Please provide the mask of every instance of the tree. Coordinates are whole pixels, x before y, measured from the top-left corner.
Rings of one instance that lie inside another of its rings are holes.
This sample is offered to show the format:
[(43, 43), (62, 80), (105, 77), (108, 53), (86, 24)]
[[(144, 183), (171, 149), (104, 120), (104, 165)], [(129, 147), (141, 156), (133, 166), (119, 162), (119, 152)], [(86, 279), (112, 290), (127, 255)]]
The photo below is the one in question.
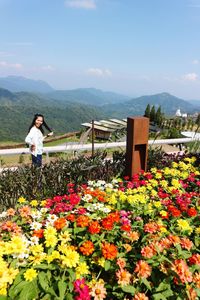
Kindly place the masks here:
[(155, 120), (156, 124), (160, 125), (162, 122), (163, 116), (161, 110), (161, 106), (159, 106), (156, 112), (155, 116)]
[(144, 117), (150, 118), (150, 110), (151, 112), (150, 104), (148, 104), (145, 110)]
[(155, 122), (155, 118), (156, 114), (155, 110), (155, 106), (153, 105), (150, 112), (150, 121)]

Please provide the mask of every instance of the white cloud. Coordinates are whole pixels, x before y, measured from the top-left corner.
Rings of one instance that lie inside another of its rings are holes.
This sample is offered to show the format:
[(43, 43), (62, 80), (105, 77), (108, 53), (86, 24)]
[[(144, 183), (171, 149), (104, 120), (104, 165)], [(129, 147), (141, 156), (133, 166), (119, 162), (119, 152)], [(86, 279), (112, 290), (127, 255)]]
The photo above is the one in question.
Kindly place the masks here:
[(198, 79), (198, 75), (195, 73), (190, 73), (183, 75), (182, 78), (187, 81), (196, 81)]
[(105, 70), (98, 68), (90, 68), (87, 70), (87, 74), (94, 76), (101, 77), (108, 77), (112, 76), (112, 74), (110, 70), (108, 69), (103, 69)]
[(41, 69), (45, 71), (52, 71), (55, 69), (50, 65), (46, 65), (48, 66), (43, 66)]
[(94, 9), (96, 8), (96, 4), (95, 0), (66, 0), (65, 2), (65, 6), (67, 6), (77, 8), (90, 9)]
[(196, 59), (192, 61), (192, 64), (196, 65), (199, 64), (199, 60)]
[(12, 68), (16, 69), (20, 69), (24, 66), (22, 64), (18, 63), (11, 64), (5, 61), (0, 61), (0, 67)]
[(15, 56), (13, 54), (2, 51), (0, 51), (0, 56), (3, 57), (8, 57)]

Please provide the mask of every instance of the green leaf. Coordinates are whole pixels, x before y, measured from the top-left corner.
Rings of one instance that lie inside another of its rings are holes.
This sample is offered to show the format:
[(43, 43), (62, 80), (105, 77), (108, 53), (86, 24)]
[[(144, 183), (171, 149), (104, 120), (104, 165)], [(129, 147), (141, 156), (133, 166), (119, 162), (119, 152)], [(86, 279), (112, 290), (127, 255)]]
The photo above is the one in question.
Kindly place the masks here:
[(142, 282), (144, 283), (148, 290), (152, 290), (152, 288), (149, 282), (146, 278), (142, 278)]
[(128, 285), (124, 286), (122, 286), (122, 290), (127, 293), (129, 293), (133, 295), (135, 294), (135, 290), (134, 286)]
[(60, 281), (58, 282), (59, 296), (60, 300), (63, 299), (64, 299), (65, 294), (67, 286), (66, 282), (62, 281)]
[(111, 261), (106, 260), (104, 265), (105, 271), (108, 271), (109, 270), (111, 265), (110, 262)]
[(11, 298), (12, 300), (12, 298), (15, 299), (16, 297), (21, 291), (24, 287), (25, 286), (27, 285), (27, 282), (21, 279), (22, 280), (18, 283), (16, 285), (14, 281), (14, 283), (10, 289), (9, 291), (9, 295)]
[(0, 300), (7, 300), (8, 299), (7, 296), (0, 295)]
[(152, 295), (154, 300), (167, 300), (167, 298), (163, 295), (161, 293), (157, 293), (157, 294)]
[(39, 283), (44, 291), (47, 292), (47, 291), (49, 287), (49, 281), (46, 273), (44, 272), (39, 272), (38, 276), (39, 282)]
[(23, 288), (19, 296), (18, 300), (32, 300), (36, 298), (37, 298), (38, 294), (38, 290), (39, 292), (36, 281), (38, 279), (34, 279), (34, 280), (30, 282), (26, 282), (26, 284)]

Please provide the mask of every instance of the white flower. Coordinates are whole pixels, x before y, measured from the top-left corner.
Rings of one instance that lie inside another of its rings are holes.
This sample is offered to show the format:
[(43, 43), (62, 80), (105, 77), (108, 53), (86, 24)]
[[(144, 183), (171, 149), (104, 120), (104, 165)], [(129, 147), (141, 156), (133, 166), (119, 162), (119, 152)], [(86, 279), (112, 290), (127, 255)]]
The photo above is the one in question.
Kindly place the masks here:
[(82, 199), (83, 201), (88, 202), (92, 199), (92, 196), (88, 194), (86, 194)]
[(47, 218), (48, 224), (49, 222), (52, 226), (54, 223), (58, 218), (55, 214), (54, 214), (49, 214)]
[(30, 245), (37, 245), (39, 242), (39, 238), (35, 236), (34, 236), (30, 238)]
[(7, 216), (7, 212), (5, 211), (4, 211), (0, 214), (0, 218), (5, 218)]
[(42, 214), (44, 214), (49, 210), (46, 208), (41, 208), (41, 210), (40, 210)]
[(42, 213), (41, 212), (36, 210), (37, 211), (32, 211), (31, 216), (33, 219), (40, 219), (42, 215)]
[(37, 230), (41, 229), (42, 225), (41, 223), (37, 222), (32, 222), (30, 226), (31, 229), (33, 230)]

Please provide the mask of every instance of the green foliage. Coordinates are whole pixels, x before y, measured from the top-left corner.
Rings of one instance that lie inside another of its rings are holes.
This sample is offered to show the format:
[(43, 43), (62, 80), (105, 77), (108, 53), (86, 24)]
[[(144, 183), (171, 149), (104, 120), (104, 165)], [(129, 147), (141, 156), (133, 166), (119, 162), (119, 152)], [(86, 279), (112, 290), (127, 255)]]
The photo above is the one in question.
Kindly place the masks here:
[(19, 167), (15, 170), (4, 169), (0, 176), (0, 206), (9, 207), (14, 207), (16, 201), (21, 195), (28, 199), (32, 199), (36, 197), (42, 199), (47, 197), (51, 197), (56, 194), (64, 194), (66, 191), (66, 186), (67, 182), (71, 181), (77, 184), (85, 182), (89, 180), (101, 179), (107, 181), (114, 177), (120, 176), (124, 172), (125, 158), (125, 153), (115, 152), (114, 151), (112, 160), (107, 160), (106, 157), (107, 153), (96, 152), (94, 157), (88, 156), (80, 156), (72, 160), (60, 160), (43, 166), (41, 169), (28, 166)]

